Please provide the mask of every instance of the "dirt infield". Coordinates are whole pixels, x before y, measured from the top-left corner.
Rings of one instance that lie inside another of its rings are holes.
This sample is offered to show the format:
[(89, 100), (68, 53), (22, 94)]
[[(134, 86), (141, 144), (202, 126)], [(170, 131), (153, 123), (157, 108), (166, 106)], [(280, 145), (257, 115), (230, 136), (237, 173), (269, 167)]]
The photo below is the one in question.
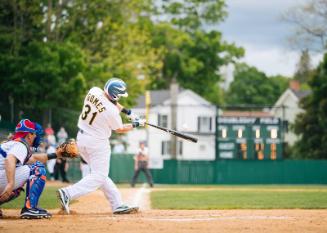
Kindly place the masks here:
[(4, 210), (5, 219), (0, 219), (0, 232), (3, 233), (58, 233), (67, 232), (90, 233), (114, 232), (125, 233), (129, 232), (138, 233), (152, 233), (199, 232), (203, 233), (220, 232), (284, 232), (316, 232), (327, 232), (327, 210), (199, 210), (151, 210), (148, 196), (150, 190), (145, 188), (133, 189), (121, 189), (124, 199), (127, 203), (140, 205), (141, 209), (140, 213), (132, 215), (124, 215), (118, 216), (112, 215), (111, 210), (106, 201), (102, 193), (98, 191), (82, 198), (70, 206), (74, 214), (68, 215), (63, 215), (59, 209), (51, 210), (53, 218), (49, 220), (21, 220), (18, 218), (19, 210)]

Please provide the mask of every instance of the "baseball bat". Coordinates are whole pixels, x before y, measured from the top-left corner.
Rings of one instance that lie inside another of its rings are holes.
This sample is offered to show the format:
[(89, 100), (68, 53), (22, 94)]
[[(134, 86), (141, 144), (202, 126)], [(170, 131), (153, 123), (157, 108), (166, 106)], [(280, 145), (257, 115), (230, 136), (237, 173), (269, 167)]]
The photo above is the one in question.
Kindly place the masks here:
[(179, 132), (171, 129), (166, 128), (152, 124), (145, 122), (145, 124), (150, 126), (161, 130), (171, 134), (175, 136), (179, 137), (192, 142), (197, 143), (198, 139), (185, 134)]

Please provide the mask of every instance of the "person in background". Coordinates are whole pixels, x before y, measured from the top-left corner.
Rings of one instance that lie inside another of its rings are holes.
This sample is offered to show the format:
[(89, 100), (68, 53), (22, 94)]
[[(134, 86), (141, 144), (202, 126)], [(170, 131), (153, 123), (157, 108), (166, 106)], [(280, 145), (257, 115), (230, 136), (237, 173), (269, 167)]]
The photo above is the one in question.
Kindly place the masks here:
[(48, 124), (48, 127), (44, 130), (45, 134), (45, 140), (49, 147), (51, 145), (55, 147), (56, 147), (57, 143), (56, 145), (56, 138), (54, 134), (54, 130), (52, 129), (51, 124)]
[[(51, 181), (55, 180), (54, 177), (54, 169), (56, 162), (56, 160), (54, 159), (50, 160), (48, 160), (47, 163), (47, 167), (49, 174), (50, 179)], [(46, 152), (47, 154), (54, 153), (55, 153), (56, 149), (54, 146), (51, 145), (47, 147)]]
[(59, 144), (60, 144), (66, 141), (68, 137), (68, 135), (64, 127), (60, 127), (60, 129), (57, 133), (57, 139)]
[(67, 178), (67, 173), (69, 166), (69, 165), (66, 158), (57, 158), (56, 161), (54, 168), (54, 178), (55, 180), (59, 180), (59, 174), (60, 174), (62, 182), (69, 183), (69, 180)]
[(151, 174), (148, 168), (149, 159), (148, 152), (148, 148), (146, 147), (144, 142), (140, 142), (140, 146), (138, 151), (136, 155), (134, 157), (134, 177), (133, 175), (131, 186), (134, 187), (137, 180), (138, 176), (141, 171), (145, 174), (150, 187), (153, 187), (153, 182)]

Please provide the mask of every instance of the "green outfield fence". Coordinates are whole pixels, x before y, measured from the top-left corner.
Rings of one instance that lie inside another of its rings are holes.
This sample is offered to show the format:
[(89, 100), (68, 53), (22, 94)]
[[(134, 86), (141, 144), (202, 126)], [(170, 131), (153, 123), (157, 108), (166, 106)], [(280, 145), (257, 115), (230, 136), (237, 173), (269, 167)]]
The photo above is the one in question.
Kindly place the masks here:
[[(327, 184), (327, 160), (260, 160), (228, 160), (206, 161), (188, 161), (164, 160), (164, 169), (151, 170), (155, 184), (162, 184)], [(111, 158), (110, 177), (117, 183), (129, 183), (133, 175), (133, 156), (125, 154), (113, 154)], [(80, 178), (79, 163), (76, 159), (75, 161), (70, 161), (71, 165), (68, 175), (72, 182)], [(146, 181), (142, 173), (139, 181), (142, 182)]]

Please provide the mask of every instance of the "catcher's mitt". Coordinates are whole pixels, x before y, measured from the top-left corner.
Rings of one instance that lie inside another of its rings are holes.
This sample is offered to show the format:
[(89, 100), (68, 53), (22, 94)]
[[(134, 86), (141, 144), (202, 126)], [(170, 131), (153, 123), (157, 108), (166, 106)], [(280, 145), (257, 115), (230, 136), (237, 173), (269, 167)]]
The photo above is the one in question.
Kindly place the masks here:
[(74, 139), (70, 139), (60, 145), (56, 148), (56, 154), (60, 156), (58, 157), (63, 157), (74, 158), (78, 156), (79, 154), (77, 145), (75, 140)]

